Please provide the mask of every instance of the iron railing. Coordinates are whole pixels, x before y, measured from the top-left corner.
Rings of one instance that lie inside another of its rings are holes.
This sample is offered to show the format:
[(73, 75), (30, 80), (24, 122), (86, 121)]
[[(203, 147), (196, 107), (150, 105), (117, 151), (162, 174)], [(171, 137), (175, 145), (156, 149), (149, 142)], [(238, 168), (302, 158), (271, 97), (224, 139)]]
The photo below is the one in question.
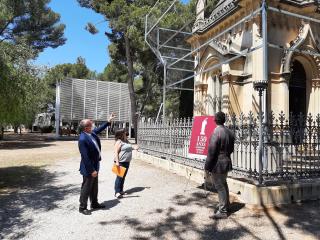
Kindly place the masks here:
[[(282, 112), (276, 117), (272, 112), (268, 118), (268, 123), (263, 125), (263, 157), (262, 166), (259, 165), (259, 119), (252, 113), (245, 115), (244, 114), (229, 116), (225, 125), (235, 133), (235, 147), (232, 156), (233, 170), (231, 175), (255, 182), (262, 178), (265, 184), (286, 180), (290, 181), (320, 177), (320, 115), (313, 116), (310, 114), (306, 116), (302, 114), (295, 116), (291, 115), (287, 119)], [(204, 168), (204, 160), (188, 158), (189, 142), (193, 123), (192, 119), (177, 119), (170, 120), (165, 123), (151, 120), (147, 121), (139, 121), (138, 142), (143, 152), (162, 158), (167, 159), (200, 169)], [(262, 172), (258, 170), (262, 167)]]

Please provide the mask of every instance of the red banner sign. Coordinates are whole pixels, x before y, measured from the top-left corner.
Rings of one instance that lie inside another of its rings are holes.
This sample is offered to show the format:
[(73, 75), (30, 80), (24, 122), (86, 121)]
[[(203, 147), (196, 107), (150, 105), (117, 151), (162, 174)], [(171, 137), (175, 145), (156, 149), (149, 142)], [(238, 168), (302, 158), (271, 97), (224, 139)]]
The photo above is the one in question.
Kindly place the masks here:
[(206, 158), (208, 151), (208, 146), (210, 139), (211, 136), (213, 132), (216, 127), (216, 124), (214, 120), (214, 116), (196, 116), (193, 123), (192, 132), (190, 142), (189, 152), (188, 156), (192, 158), (198, 158), (202, 159)]

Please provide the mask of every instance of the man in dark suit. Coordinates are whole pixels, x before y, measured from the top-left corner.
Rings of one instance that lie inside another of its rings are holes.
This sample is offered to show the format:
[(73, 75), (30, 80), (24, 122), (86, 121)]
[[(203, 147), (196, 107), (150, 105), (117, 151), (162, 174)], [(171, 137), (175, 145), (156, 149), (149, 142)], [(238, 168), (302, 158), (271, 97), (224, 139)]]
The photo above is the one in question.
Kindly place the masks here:
[(97, 128), (93, 129), (93, 123), (90, 119), (85, 119), (80, 122), (81, 133), (80, 135), (78, 144), (81, 157), (80, 167), (79, 171), (83, 176), (83, 180), (81, 188), (79, 212), (86, 215), (90, 215), (90, 211), (88, 211), (87, 206), (88, 199), (90, 196), (91, 205), (91, 209), (98, 209), (105, 208), (105, 206), (98, 203), (98, 174), (100, 166), (101, 156), (101, 145), (100, 140), (97, 134), (101, 133), (105, 129), (110, 125), (115, 116), (112, 113), (108, 121)]
[(210, 175), (211, 180), (214, 184), (219, 196), (219, 208), (214, 217), (218, 219), (223, 218), (227, 218), (227, 214), (229, 205), (229, 191), (227, 183), (227, 176), (228, 172), (232, 170), (232, 164), (230, 156), (234, 149), (234, 142), (235, 140), (233, 132), (228, 129), (224, 125), (226, 118), (224, 112), (217, 112), (215, 115), (215, 121), (217, 126), (212, 135), (210, 141), (209, 145), (207, 158), (205, 164), (205, 169)]

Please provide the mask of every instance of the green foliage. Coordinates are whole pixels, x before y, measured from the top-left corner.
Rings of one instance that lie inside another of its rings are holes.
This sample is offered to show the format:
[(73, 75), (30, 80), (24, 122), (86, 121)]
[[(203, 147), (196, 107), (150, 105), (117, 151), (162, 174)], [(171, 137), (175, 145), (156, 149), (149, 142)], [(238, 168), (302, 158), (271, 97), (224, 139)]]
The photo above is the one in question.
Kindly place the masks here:
[(84, 28), (92, 34), (94, 34), (98, 33), (98, 29), (96, 28), (94, 24), (90, 23), (88, 23), (86, 27)]
[(36, 50), (41, 51), (45, 48), (50, 47), (55, 48), (64, 44), (66, 40), (63, 36), (65, 26), (59, 23), (60, 19), (60, 15), (51, 10), (48, 6), (49, 0), (0, 0), (0, 41), (6, 41), (14, 44), (18, 44), (22, 41)]
[(114, 61), (113, 61), (107, 65), (104, 70), (104, 72), (98, 75), (97, 79), (102, 81), (106, 81), (117, 82), (126, 83), (128, 78), (128, 75), (127, 70), (125, 66)]
[(60, 16), (48, 7), (49, 0), (0, 0), (0, 127), (9, 124), (17, 126), (21, 124), (31, 125), (34, 119), (35, 114), (41, 110), (46, 102), (50, 88), (43, 76), (44, 70), (34, 66), (29, 62), (33, 59), (45, 48), (50, 47), (55, 48), (65, 43), (65, 39), (63, 36), (65, 26), (59, 23)]
[(205, 18), (209, 18), (214, 9), (215, 9), (216, 5), (219, 1), (217, 0), (207, 0), (206, 8), (204, 12)]
[(0, 125), (11, 124), (16, 126), (20, 124), (30, 124), (33, 120), (35, 114), (42, 106), (43, 101), (46, 97), (46, 92), (47, 86), (44, 80), (39, 77), (42, 71), (29, 64), (28, 60), (33, 57), (35, 53), (26, 45), (21, 45), (15, 46), (10, 43), (1, 42), (0, 45), (0, 119)]

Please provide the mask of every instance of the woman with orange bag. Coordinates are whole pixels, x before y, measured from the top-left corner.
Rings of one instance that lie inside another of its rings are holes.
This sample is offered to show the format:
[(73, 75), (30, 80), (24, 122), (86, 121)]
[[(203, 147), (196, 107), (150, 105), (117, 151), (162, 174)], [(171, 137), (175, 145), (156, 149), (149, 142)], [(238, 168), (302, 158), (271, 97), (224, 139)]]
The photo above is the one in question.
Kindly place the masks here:
[(124, 176), (122, 177), (117, 176), (115, 182), (115, 197), (117, 198), (121, 198), (125, 193), (123, 190), (123, 188), (126, 176), (130, 165), (130, 161), (132, 160), (132, 150), (136, 150), (140, 147), (134, 146), (129, 142), (127, 138), (129, 134), (124, 130), (126, 129), (122, 129), (117, 131), (116, 130), (115, 137), (116, 142), (115, 145), (115, 163), (117, 166), (121, 166), (125, 168), (126, 168), (126, 170)]

